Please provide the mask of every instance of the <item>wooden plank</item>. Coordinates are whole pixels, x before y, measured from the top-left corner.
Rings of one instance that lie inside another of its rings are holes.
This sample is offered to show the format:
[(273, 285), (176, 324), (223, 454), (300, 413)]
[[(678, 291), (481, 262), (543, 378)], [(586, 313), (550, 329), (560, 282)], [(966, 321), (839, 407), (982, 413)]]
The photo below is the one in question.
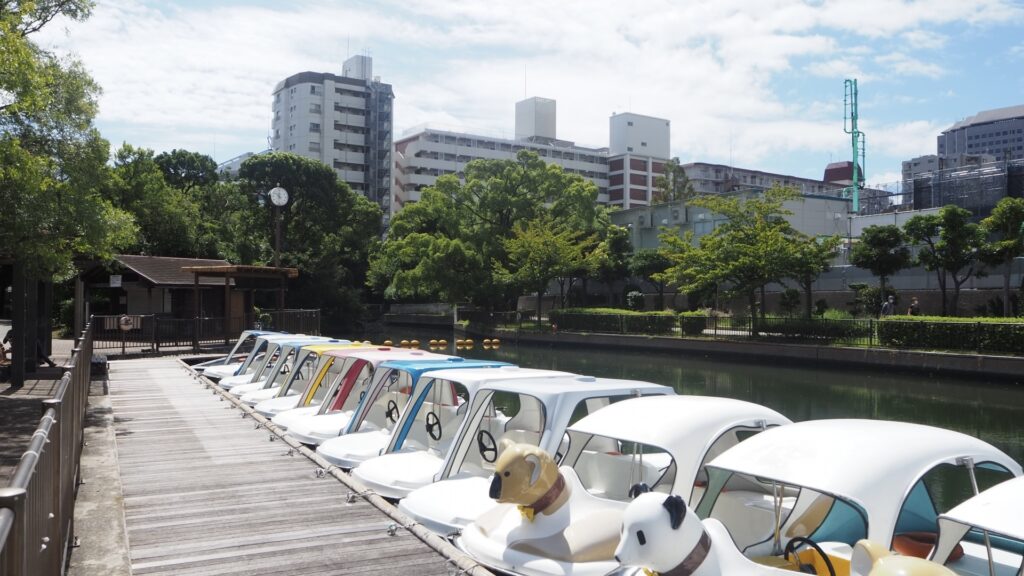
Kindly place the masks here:
[(347, 488), (332, 478), (315, 478), (315, 465), (303, 456), (289, 456), (287, 444), (268, 441), (268, 431), (254, 428), (254, 423), (199, 384), (172, 359), (147, 359), (112, 362), (110, 384), (132, 569), (136, 575), (225, 576), (257, 573), (265, 575), (394, 574), (447, 575), (447, 560), (403, 528), (389, 536), (390, 519), (365, 501), (346, 502)]

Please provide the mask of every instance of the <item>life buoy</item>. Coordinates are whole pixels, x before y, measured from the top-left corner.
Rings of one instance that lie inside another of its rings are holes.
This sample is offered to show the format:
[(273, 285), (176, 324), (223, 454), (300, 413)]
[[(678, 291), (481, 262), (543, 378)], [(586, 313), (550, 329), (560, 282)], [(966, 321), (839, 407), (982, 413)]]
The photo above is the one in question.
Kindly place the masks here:
[[(927, 559), (931, 553), (937, 541), (938, 537), (937, 533), (925, 531), (917, 531), (896, 535), (893, 540), (893, 550), (905, 556)], [(955, 561), (961, 558), (964, 554), (962, 546), (958, 543), (950, 555), (947, 561)]]

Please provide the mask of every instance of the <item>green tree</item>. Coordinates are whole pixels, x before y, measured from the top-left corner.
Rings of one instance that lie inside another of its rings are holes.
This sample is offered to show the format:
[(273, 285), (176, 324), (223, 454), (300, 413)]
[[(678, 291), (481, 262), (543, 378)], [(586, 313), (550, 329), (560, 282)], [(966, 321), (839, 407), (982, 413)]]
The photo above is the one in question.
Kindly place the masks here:
[(138, 241), (130, 247), (132, 251), (150, 255), (184, 257), (194, 257), (198, 255), (196, 241), (199, 212), (195, 203), (180, 190), (173, 188), (166, 183), (162, 172), (154, 159), (154, 151), (125, 144), (115, 153), (111, 181), (107, 191), (108, 198), (117, 206), (133, 215), (139, 227)]
[(1003, 317), (1012, 316), (1010, 289), (1010, 278), (1014, 259), (1024, 255), (1024, 198), (1005, 197), (999, 202), (988, 217), (982, 220), (981, 225), (984, 233), (989, 239), (983, 250), (983, 260), (987, 265), (1003, 267)]
[(165, 181), (171, 186), (188, 193), (194, 189), (212, 184), (218, 180), (217, 163), (210, 157), (200, 153), (174, 149), (170, 152), (165, 152), (157, 155), (153, 158), (163, 173)]
[(274, 212), (265, 195), (278, 184), (286, 189), (290, 197), (288, 204), (279, 211), (283, 220), (281, 265), (299, 268), (300, 275), (291, 285), (287, 301), (293, 306), (307, 306), (314, 302), (321, 307), (326, 330), (349, 331), (355, 326), (361, 313), (361, 288), (365, 285), (369, 255), (376, 247), (381, 229), (381, 213), (378, 206), (354, 192), (343, 182), (339, 181), (333, 169), (319, 162), (286, 153), (273, 153), (251, 157), (244, 162), (239, 170), (240, 186), (263, 241), (258, 263), (267, 263), (273, 260)]
[(806, 318), (811, 318), (813, 295), (812, 290), (813, 284), (821, 274), (830, 270), (832, 262), (836, 255), (842, 238), (833, 236), (820, 239), (799, 234), (794, 234), (794, 242), (790, 254), (792, 258), (790, 262), (786, 264), (786, 276), (796, 281), (803, 290), (805, 307), (804, 314)]
[(58, 17), (84, 21), (93, 5), (89, 2), (68, 0), (60, 2), (0, 2), (0, 104), (0, 255), (15, 259), (34, 278), (48, 278), (70, 276), (73, 257), (80, 255), (105, 258), (130, 240), (136, 231), (131, 217), (104, 200), (101, 191), (108, 173), (105, 165), (109, 147), (92, 126), (99, 88), (76, 60), (59, 58), (35, 45), (30, 36)]
[(692, 245), (692, 232), (681, 238), (671, 233), (662, 233), (663, 251), (674, 264), (662, 276), (688, 293), (716, 286), (725, 287), (729, 293), (747, 296), (752, 318), (757, 319), (757, 294), (761, 294), (761, 315), (765, 312), (764, 287), (787, 276), (787, 265), (793, 261), (793, 240), (795, 232), (784, 216), (792, 213), (783, 207), (786, 202), (799, 198), (799, 193), (789, 188), (774, 187), (759, 195), (702, 196), (695, 199), (693, 205), (706, 208), (727, 218), (709, 234), (702, 236), (697, 246)]
[(886, 279), (911, 265), (911, 256), (909, 248), (905, 245), (906, 237), (901, 229), (894, 225), (867, 226), (861, 234), (860, 241), (852, 247), (850, 260), (853, 265), (870, 271), (880, 279), (880, 294), (885, 294)]
[(609, 225), (601, 242), (600, 251), (600, 256), (594, 271), (594, 277), (605, 285), (608, 291), (608, 303), (613, 305), (614, 301), (613, 297), (615, 284), (625, 279), (629, 273), (629, 263), (632, 257), (633, 248), (628, 228), (614, 225)]
[(595, 244), (595, 239), (580, 232), (557, 225), (549, 215), (544, 215), (526, 223), (518, 225), (513, 236), (505, 241), (508, 262), (495, 262), (495, 274), (498, 280), (509, 285), (535, 292), (537, 297), (536, 304), (538, 327), (540, 323), (543, 295), (549, 283), (556, 278), (586, 267), (587, 255)]
[[(959, 294), (961, 287), (969, 278), (977, 273), (980, 265), (980, 258), (985, 242), (985, 234), (980, 225), (970, 222), (971, 212), (954, 205), (947, 205), (936, 214), (918, 215), (909, 219), (904, 226), (904, 230), (910, 241), (920, 246), (917, 261), (928, 270), (936, 272), (942, 298), (942, 314), (958, 315)], [(953, 294), (947, 306), (947, 276), (953, 280)]]
[[(565, 173), (559, 166), (546, 164), (533, 152), (521, 151), (515, 160), (477, 160), (467, 164), (464, 183), (452, 175), (439, 177), (434, 186), (423, 191), (419, 202), (405, 208), (393, 218), (385, 246), (374, 254), (374, 288), (380, 292), (400, 295), (405, 291), (388, 287), (402, 270), (415, 265), (411, 260), (394, 261), (405, 252), (401, 244), (414, 242), (419, 246), (421, 241), (407, 239), (417, 233), (433, 234), (452, 240), (459, 240), (464, 248), (477, 253), (486, 272), (465, 297), (488, 307), (513, 305), (518, 294), (519, 286), (496, 277), (497, 263), (507, 263), (508, 240), (517, 235), (517, 224), (530, 222), (547, 214), (556, 214), (558, 219), (601, 237), (601, 230), (610, 225), (604, 209), (595, 206), (596, 188), (577, 175)], [(553, 277), (578, 278), (596, 268), (588, 263), (586, 267), (573, 270), (562, 269)]]
[(630, 273), (651, 284), (659, 295), (658, 305), (660, 310), (665, 309), (664, 296), (666, 288), (666, 279), (663, 273), (671, 267), (672, 261), (663, 253), (655, 249), (641, 249), (634, 254), (629, 264)]
[(652, 199), (654, 203), (659, 203), (691, 200), (696, 195), (692, 184), (681, 165), (678, 157), (674, 157), (666, 162), (663, 175), (657, 176), (654, 181), (655, 190)]

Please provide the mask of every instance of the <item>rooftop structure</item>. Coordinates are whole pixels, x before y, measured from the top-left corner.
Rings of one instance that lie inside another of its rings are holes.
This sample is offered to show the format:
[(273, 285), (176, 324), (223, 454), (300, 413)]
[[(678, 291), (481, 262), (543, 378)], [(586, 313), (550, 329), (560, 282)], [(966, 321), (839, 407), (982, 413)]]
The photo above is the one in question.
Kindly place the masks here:
[(1024, 159), (1024, 104), (1008, 107), (983, 111), (956, 123), (937, 137), (937, 152), (939, 156), (951, 156), (959, 154), (991, 154), (999, 160), (1007, 160)]

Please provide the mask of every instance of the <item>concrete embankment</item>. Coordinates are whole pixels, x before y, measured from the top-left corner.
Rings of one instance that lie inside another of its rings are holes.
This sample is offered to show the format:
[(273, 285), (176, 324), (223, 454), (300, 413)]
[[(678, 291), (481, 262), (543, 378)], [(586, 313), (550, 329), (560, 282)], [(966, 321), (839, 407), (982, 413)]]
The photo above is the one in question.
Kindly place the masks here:
[(470, 326), (464, 333), (475, 338), (501, 338), (507, 345), (515, 342), (548, 346), (613, 348), (623, 350), (674, 352), (735, 359), (764, 360), (772, 362), (797, 362), (820, 365), (838, 365), (887, 370), (896, 370), (946, 374), (1004, 380), (1024, 384), (1024, 357), (857, 347), (843, 347), (756, 341), (737, 341), (694, 339), (660, 336), (558, 332), (552, 335), (503, 329), (492, 329)]

